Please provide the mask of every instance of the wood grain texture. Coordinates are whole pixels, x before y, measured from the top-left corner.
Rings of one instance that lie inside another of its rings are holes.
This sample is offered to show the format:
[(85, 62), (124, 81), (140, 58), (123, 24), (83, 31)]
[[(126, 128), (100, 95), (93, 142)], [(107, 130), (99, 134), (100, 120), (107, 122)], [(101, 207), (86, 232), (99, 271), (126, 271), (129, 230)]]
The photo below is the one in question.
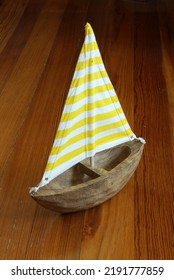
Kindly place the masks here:
[[(174, 54), (173, 1), (167, 0), (153, 1), (89, 0), (41, 0), (15, 1), (5, 0), (0, 7), (0, 110), (0, 255), (0, 259), (173, 259), (173, 165), (173, 126)], [(52, 144), (78, 56), (84, 37), (84, 26), (87, 21), (92, 25), (107, 69), (129, 122), (137, 135), (145, 138), (147, 142), (142, 159), (136, 173), (123, 190), (113, 198), (101, 205), (90, 210), (72, 214), (61, 215), (42, 208), (31, 199), (28, 193), (28, 188), (35, 185), (40, 181)]]

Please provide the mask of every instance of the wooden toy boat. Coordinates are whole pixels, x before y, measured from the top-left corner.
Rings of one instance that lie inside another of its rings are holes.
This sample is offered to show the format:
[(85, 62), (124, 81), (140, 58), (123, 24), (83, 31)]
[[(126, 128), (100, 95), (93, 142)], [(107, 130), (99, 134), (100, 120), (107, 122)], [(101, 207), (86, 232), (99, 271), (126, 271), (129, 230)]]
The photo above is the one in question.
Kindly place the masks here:
[(79, 57), (60, 121), (52, 148), (42, 180), (38, 185), (30, 190), (31, 197), (44, 207), (64, 213), (69, 212), (74, 212), (91, 208), (100, 204), (112, 197), (123, 188), (136, 169), (140, 160), (145, 142), (143, 138), (137, 138), (130, 128), (115, 91), (112, 85), (104, 66), (93, 31), (90, 25), (87, 22), (85, 40)]

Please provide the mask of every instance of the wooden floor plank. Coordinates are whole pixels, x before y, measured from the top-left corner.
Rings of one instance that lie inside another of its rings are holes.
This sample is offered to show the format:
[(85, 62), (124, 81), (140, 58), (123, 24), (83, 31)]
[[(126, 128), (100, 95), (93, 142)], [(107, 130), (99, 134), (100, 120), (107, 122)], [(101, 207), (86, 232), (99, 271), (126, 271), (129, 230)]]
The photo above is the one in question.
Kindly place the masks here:
[[(28, 241), (27, 239), (23, 240), (24, 242), (21, 247), (22, 253), (12, 248), (18, 248), (23, 229), (26, 232), (28, 228), (27, 234), (30, 234), (30, 227), (33, 222), (31, 217), (29, 224), (26, 216), (30, 215), (29, 211), (30, 207), (27, 203), (28, 189), (25, 180), (25, 175), (30, 173), (26, 170), (24, 170), (25, 164), (19, 160), (20, 156), (19, 151), (24, 152), (23, 157), (25, 163), (25, 155), (30, 158), (29, 143), (25, 142), (24, 151), (20, 145), (21, 138), (19, 137), (32, 99), (40, 80), (40, 78), (44, 69), (58, 29), (60, 24), (64, 9), (66, 8), (66, 1), (61, 1), (57, 2), (48, 0), (45, 4), (40, 6), (41, 12), (33, 29), (11, 75), (2, 92), (0, 98), (1, 102), (0, 117), (3, 121), (0, 128), (4, 138), (0, 138), (1, 152), (1, 193), (0, 200), (3, 205), (1, 220), (0, 219), (1, 227), (4, 223), (4, 219), (8, 218), (9, 223), (5, 223), (4, 232), (9, 232), (2, 236), (1, 242), (3, 242), (2, 251), (1, 250), (2, 256), (9, 258), (14, 258), (19, 255), (24, 258), (25, 247)], [(9, 201), (15, 196), (15, 200), (13, 204)], [(13, 237), (15, 241), (11, 244)], [(12, 255), (8, 254), (10, 249)], [(24, 215), (23, 217), (21, 214), (21, 210)], [(26, 186), (26, 189), (20, 189)], [(23, 200), (22, 191), (23, 191), (24, 198)], [(17, 184), (17, 188), (13, 187)], [(11, 178), (11, 173), (13, 174)]]
[(0, 54), (8, 42), (8, 41), (12, 35), (26, 7), (28, 3), (28, 0), (17, 1), (9, 0), (8, 1), (4, 1), (1, 3), (0, 16)]
[[(162, 257), (172, 259), (171, 240), (170, 232), (172, 231), (172, 223), (170, 217), (172, 210), (172, 199), (173, 187), (172, 176), (173, 161), (171, 155), (172, 140), (170, 133), (170, 124), (168, 100), (166, 83), (163, 75), (162, 62), (162, 56), (159, 19), (157, 11), (153, 9), (148, 15), (137, 12), (135, 14), (135, 43), (138, 51), (135, 54), (135, 102), (135, 117), (137, 120), (137, 130), (142, 132), (146, 139), (147, 143), (144, 154), (144, 158), (141, 170), (136, 173), (135, 194), (135, 219), (136, 255), (137, 259), (159, 259)], [(150, 36), (151, 40), (147, 40)]]
[[(12, 150), (26, 116), (30, 103), (40, 80), (41, 75), (48, 57), (59, 25), (60, 18), (58, 22), (57, 16), (59, 15), (59, 9), (57, 12), (50, 9), (51, 4), (50, 0), (41, 8), (42, 12), (38, 18), (34, 28), (28, 39), (27, 43), (22, 52), (9, 78), (1, 92), (0, 99), (0, 119), (4, 119), (0, 127), (0, 133), (4, 135), (0, 140), (1, 157), (0, 162), (1, 173), (4, 171), (3, 167), (11, 153)], [(54, 0), (52, 4), (54, 7)]]
[(21, 53), (27, 42), (29, 36), (41, 11), (41, 6), (43, 5), (44, 1), (44, 0), (37, 1), (33, 0), (28, 3), (21, 17), (19, 22), (14, 30), (11, 35), (4, 49), (3, 50), (0, 54), (0, 66), (1, 64), (0, 71), (0, 95), (5, 83), (9, 78), (12, 72)]
[[(174, 86), (174, 54), (173, 50), (174, 42), (174, 3), (169, 0), (165, 2), (167, 3), (166, 7), (163, 1), (159, 3), (158, 7), (159, 11), (160, 28), (161, 40), (162, 54), (162, 58), (163, 74), (164, 76), (167, 89), (168, 100), (169, 106), (169, 110), (171, 119), (170, 124), (172, 132), (172, 137), (174, 140), (174, 96), (173, 92)], [(174, 149), (174, 144), (173, 147)]]
[[(17, 1), (5, 0), (0, 10), (2, 28), (0, 32), (1, 47), (0, 64), (0, 182), (0, 259), (138, 259), (174, 259), (173, 246), (173, 152), (174, 144), (172, 131), (174, 126), (173, 113), (174, 33), (173, 24), (173, 2), (169, 0), (135, 1), (93, 0), (39, 0)], [(93, 28), (108, 72), (130, 124), (138, 136), (143, 136), (147, 142), (142, 159), (135, 174), (124, 189), (116, 196), (102, 205), (87, 211), (63, 215), (49, 211), (36, 204), (28, 194), (28, 188), (37, 184), (41, 179), (54, 137), (84, 37), (84, 26), (87, 20)], [(6, 19), (6, 8), (9, 13)]]

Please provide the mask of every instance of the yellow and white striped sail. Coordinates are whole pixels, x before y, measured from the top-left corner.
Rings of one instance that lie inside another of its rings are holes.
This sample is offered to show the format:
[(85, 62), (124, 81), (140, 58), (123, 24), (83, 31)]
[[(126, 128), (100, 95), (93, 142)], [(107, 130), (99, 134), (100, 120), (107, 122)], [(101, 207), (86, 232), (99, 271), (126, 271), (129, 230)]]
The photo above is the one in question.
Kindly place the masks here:
[(85, 29), (85, 40), (81, 50), (70, 87), (56, 135), (55, 139), (42, 181), (39, 187), (47, 184), (58, 175), (85, 158), (93, 156), (98, 152), (130, 140), (136, 138), (127, 121), (113, 87), (104, 66), (91, 25), (87, 23)]

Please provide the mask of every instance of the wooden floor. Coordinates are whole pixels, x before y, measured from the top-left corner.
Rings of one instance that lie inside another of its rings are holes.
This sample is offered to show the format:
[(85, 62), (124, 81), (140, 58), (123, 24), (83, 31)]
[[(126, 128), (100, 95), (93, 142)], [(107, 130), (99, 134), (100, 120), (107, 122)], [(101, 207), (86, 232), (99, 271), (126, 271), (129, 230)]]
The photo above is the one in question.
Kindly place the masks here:
[[(173, 159), (174, 144), (173, 140), (174, 114), (174, 2), (170, 0), (55, 0), (1, 0), (0, 5), (0, 259), (173, 259), (173, 209), (174, 169)], [(129, 122), (137, 135), (145, 138), (147, 142), (141, 162), (135, 174), (124, 189), (112, 199), (100, 206), (90, 210), (74, 214), (61, 215), (42, 208), (29, 196), (28, 189), (40, 181), (52, 144), (56, 129), (71, 80), (76, 62), (84, 37), (84, 26), (87, 21), (92, 25), (101, 51), (106, 68), (116, 90)]]

